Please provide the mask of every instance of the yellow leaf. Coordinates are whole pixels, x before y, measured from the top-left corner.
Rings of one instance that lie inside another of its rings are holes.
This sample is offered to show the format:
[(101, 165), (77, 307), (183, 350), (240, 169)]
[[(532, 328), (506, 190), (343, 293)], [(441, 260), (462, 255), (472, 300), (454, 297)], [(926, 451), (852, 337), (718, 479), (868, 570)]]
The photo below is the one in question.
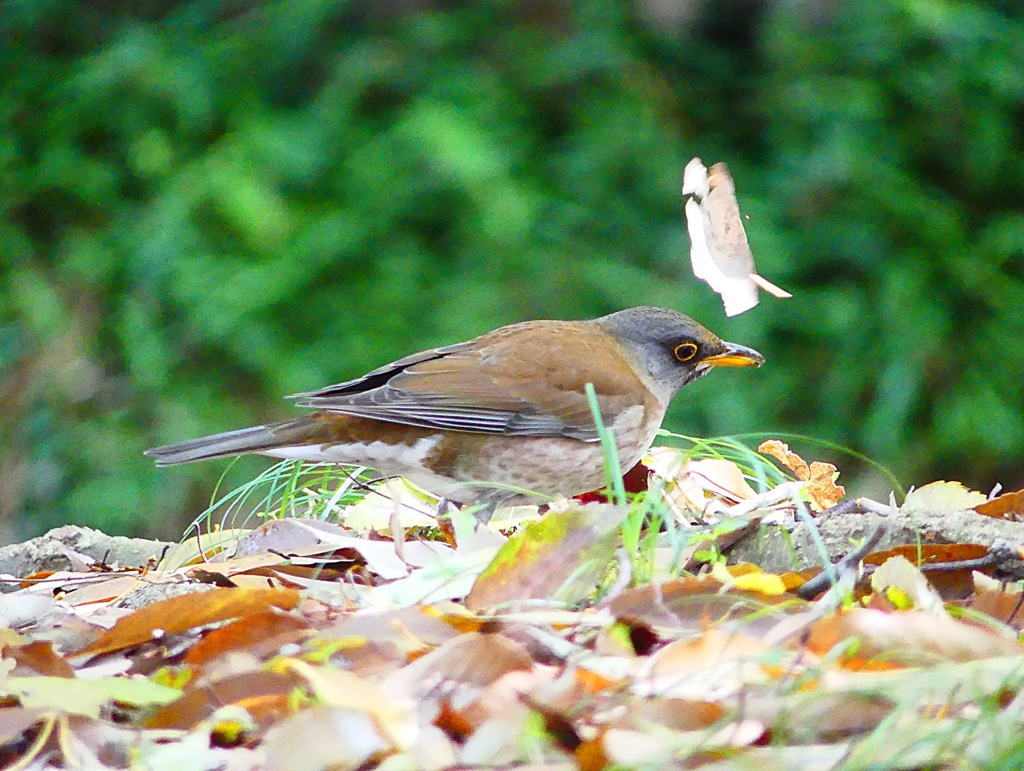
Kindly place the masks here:
[(957, 481), (936, 481), (910, 492), (907, 496), (901, 509), (901, 513), (920, 513), (939, 514), (965, 510), (986, 502), (986, 497), (981, 493), (967, 489), (964, 485)]

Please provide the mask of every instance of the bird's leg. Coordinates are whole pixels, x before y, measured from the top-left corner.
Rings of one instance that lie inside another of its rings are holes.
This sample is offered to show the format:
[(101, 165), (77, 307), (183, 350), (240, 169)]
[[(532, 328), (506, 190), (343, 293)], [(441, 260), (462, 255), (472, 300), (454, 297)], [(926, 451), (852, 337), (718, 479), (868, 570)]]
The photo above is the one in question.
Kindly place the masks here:
[(482, 501), (483, 505), (476, 509), (473, 513), (476, 520), (479, 526), (486, 526), (496, 511), (499, 502), (496, 498), (491, 498), (486, 500)]
[(445, 496), (438, 499), (435, 511), (435, 518), (439, 520), (444, 519), (450, 519), (449, 507), (452, 505), (458, 505)]
[(494, 515), (498, 508), (507, 504), (517, 497), (518, 493), (504, 488), (502, 489), (492, 489), (481, 495), (477, 499), (474, 503), (475, 506), (482, 506), (473, 512), (478, 524), (482, 526), (486, 526)]

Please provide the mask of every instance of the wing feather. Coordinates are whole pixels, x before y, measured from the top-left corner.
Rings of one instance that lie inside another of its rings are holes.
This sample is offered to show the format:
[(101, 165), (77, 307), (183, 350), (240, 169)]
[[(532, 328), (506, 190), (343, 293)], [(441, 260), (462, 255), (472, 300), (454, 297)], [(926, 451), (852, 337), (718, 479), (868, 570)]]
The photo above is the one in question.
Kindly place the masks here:
[[(643, 385), (631, 368), (623, 367), (621, 346), (591, 324), (573, 323), (528, 322), (500, 329), (467, 343), (417, 354), (391, 363), (357, 379), (295, 396), (298, 406), (426, 428), (522, 436), (564, 436), (592, 442), (599, 440), (584, 385), (593, 382), (604, 421), (612, 423), (620, 411), (636, 405), (636, 393), (643, 393)], [(566, 330), (579, 354), (572, 357), (582, 364), (568, 371), (565, 365)]]

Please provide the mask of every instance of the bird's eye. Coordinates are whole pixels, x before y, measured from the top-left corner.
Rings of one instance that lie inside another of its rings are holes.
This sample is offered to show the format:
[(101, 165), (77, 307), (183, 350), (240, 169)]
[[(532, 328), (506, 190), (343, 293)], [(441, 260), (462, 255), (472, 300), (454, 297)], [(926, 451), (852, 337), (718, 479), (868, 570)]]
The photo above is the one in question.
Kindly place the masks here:
[(690, 342), (677, 345), (674, 349), (674, 355), (679, 362), (687, 362), (693, 359), (696, 355), (698, 350), (698, 346)]

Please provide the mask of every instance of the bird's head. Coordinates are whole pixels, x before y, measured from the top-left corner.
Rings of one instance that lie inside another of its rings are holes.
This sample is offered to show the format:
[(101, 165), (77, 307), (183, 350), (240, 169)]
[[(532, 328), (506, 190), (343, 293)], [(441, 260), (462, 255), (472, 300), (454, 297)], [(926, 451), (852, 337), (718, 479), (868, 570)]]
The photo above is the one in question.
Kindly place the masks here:
[(659, 395), (669, 399), (684, 386), (716, 367), (732, 367), (761, 366), (765, 360), (761, 354), (751, 348), (724, 341), (702, 325), (685, 315), (669, 309), (646, 306), (640, 306), (617, 312), (596, 320), (597, 324), (622, 343), (634, 354), (637, 364), (645, 370), (653, 382), (664, 393)]

